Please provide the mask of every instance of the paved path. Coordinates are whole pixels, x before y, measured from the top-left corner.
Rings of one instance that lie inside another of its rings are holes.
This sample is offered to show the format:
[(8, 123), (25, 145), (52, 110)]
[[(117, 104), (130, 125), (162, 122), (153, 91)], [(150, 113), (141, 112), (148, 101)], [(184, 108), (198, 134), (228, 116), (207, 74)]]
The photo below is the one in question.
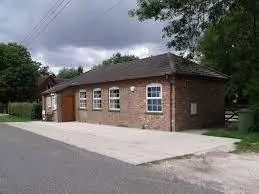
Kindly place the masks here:
[(149, 162), (166, 159), (191, 154), (203, 153), (217, 149), (223, 151), (229, 151), (234, 149), (233, 142), (238, 141), (233, 139), (227, 138), (212, 137), (195, 134), (157, 131), (153, 130), (144, 130), (132, 128), (118, 127), (103, 125), (74, 122), (57, 123), (53, 122), (25, 122), (23, 123), (10, 123), (10, 125), (24, 129), (38, 134), (64, 142), (78, 147), (126, 162), (132, 164), (136, 165)]
[(6, 125), (0, 123), (0, 194), (25, 194), (48, 193), (94, 194), (101, 193), (99, 194), (134, 193), (145, 193), (149, 194), (172, 193), (176, 194), (181, 193), (219, 193), (210, 189), (186, 183), (176, 179), (170, 180), (158, 173), (149, 171), (145, 168), (140, 166), (135, 166), (96, 154), (85, 151), (79, 149), (57, 141), (22, 130)]

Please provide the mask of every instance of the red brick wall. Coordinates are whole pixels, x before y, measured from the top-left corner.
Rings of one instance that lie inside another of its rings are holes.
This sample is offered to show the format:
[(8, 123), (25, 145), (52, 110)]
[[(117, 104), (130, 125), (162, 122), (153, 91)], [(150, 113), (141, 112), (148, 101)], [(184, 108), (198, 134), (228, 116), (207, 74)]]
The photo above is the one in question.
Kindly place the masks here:
[[(173, 131), (179, 131), (187, 129), (193, 129), (225, 125), (224, 124), (224, 82), (185, 76), (178, 76), (172, 79), (171, 98), (170, 95), (170, 85), (165, 77), (160, 77), (143, 79), (129, 80), (99, 84), (88, 85), (78, 88), (65, 90), (64, 92), (58, 93), (58, 105), (53, 118), (54, 121), (62, 121), (62, 113), (61, 96), (66, 95), (75, 95), (75, 116), (77, 121), (87, 122), (91, 123), (108, 124), (120, 126), (124, 126), (162, 130)], [(157, 115), (146, 113), (146, 86), (151, 83), (158, 83), (162, 84), (163, 107), (163, 113)], [(109, 110), (109, 100), (108, 95), (110, 87), (120, 87), (120, 102), (121, 108), (119, 112), (113, 112)], [(93, 110), (92, 95), (93, 88), (102, 88), (102, 110)], [(83, 110), (79, 109), (79, 98), (78, 91), (84, 88), (87, 92), (87, 109)], [(191, 103), (197, 103), (198, 115), (191, 115)], [(131, 92), (130, 87), (135, 85), (135, 91)], [(46, 106), (45, 101), (44, 99), (43, 102), (44, 106)], [(170, 101), (171, 103), (171, 111), (170, 108)]]
[[(81, 121), (92, 123), (109, 124), (114, 125), (134, 127), (143, 128), (147, 128), (170, 131), (170, 98), (169, 100), (170, 85), (165, 77), (157, 77), (155, 78), (139, 79), (108, 83), (99, 84), (82, 86), (83, 87), (78, 88), (75, 96), (76, 116), (76, 120)], [(150, 114), (146, 113), (146, 85), (151, 83), (158, 83), (162, 84), (163, 106), (163, 114), (155, 115)], [(109, 100), (108, 96), (110, 87), (120, 87), (120, 112), (111, 112), (109, 109)], [(102, 88), (102, 111), (93, 110), (92, 104), (92, 93), (94, 88)], [(77, 92), (81, 89), (86, 89), (87, 93), (87, 110), (80, 110), (78, 103), (79, 97)], [(135, 91), (131, 93), (130, 87), (135, 85)]]
[[(220, 81), (211, 80), (192, 77), (181, 76), (177, 76), (175, 84), (175, 120), (176, 125), (175, 127), (177, 131), (187, 129), (193, 129), (209, 127), (220, 126), (224, 126), (224, 82)], [(191, 115), (191, 102), (197, 103), (198, 115)]]

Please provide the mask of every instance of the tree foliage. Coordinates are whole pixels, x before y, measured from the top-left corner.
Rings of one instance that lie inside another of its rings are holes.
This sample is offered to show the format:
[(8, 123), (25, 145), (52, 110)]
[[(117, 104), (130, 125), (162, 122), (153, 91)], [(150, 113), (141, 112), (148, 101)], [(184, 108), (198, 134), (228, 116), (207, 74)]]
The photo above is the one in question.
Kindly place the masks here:
[(256, 61), (257, 56), (256, 55), (256, 42), (255, 19), (252, 13), (246, 11), (246, 9), (241, 9), (225, 16), (217, 25), (211, 26), (207, 29), (202, 37), (199, 42), (199, 50), (201, 54), (201, 60), (202, 64), (212, 67), (221, 71), (229, 75), (231, 75), (231, 79), (226, 90), (227, 97), (232, 100), (237, 93), (240, 99), (246, 99), (249, 95), (252, 100), (254, 92), (252, 92), (251, 87), (248, 87), (248, 82), (251, 82), (251, 79), (254, 79), (254, 74), (259, 70), (259, 66), (258, 61)]
[(84, 67), (80, 66), (77, 68), (64, 68), (60, 70), (59, 71), (57, 75), (58, 78), (66, 79), (70, 79), (83, 73), (83, 68)]
[(168, 47), (173, 47), (177, 50), (187, 50), (192, 52), (196, 51), (197, 47), (197, 43), (199, 39), (203, 33), (209, 26), (213, 26), (224, 20), (225, 16), (236, 12), (240, 10), (243, 10), (248, 13), (251, 13), (252, 17), (256, 17), (256, 0), (210, 0), (138, 0), (138, 5), (137, 9), (133, 9), (128, 12), (132, 16), (136, 16), (141, 21), (151, 19), (167, 22), (167, 25), (163, 29), (164, 37), (169, 37)]
[(33, 100), (35, 97), (37, 84), (38, 74), (38, 66), (32, 61), (31, 56), (27, 49), (24, 47), (15, 43), (4, 44), (2, 42), (0, 45), (0, 102), (5, 103), (9, 101), (24, 101)]
[(44, 66), (39, 62), (34, 61), (34, 62), (38, 67), (38, 72), (40, 76), (54, 76), (55, 78), (55, 74), (49, 70), (49, 66)]
[(259, 15), (258, 4), (256, 0), (166, 0), (138, 0), (138, 5), (137, 9), (130, 10), (130, 16), (136, 16), (141, 21), (151, 19), (162, 21), (168, 23), (163, 29), (163, 36), (169, 38), (168, 47), (173, 47), (177, 50), (182, 51), (189, 51), (192, 57), (200, 56), (199, 60), (203, 64), (219, 70), (231, 76), (231, 79), (226, 89), (226, 93), (230, 101), (237, 95), (241, 98), (249, 97), (250, 102), (255, 102), (258, 87), (255, 86), (254, 82), (257, 82), (256, 77), (259, 73), (259, 65), (257, 60), (258, 26), (258, 21)]
[(104, 60), (101, 64), (95, 66), (94, 65), (92, 69), (94, 69), (107, 66), (116, 64), (124, 62), (131, 61), (137, 59), (138, 59), (138, 57), (133, 55), (122, 55), (122, 54), (118, 52), (108, 59)]

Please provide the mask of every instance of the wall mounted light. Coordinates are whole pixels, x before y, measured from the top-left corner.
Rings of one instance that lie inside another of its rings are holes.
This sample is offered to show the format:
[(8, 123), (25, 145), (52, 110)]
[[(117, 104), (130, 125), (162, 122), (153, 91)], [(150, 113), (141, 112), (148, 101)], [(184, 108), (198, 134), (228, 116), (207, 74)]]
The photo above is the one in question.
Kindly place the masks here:
[(130, 88), (131, 92), (134, 92), (135, 88), (135, 86), (131, 86)]

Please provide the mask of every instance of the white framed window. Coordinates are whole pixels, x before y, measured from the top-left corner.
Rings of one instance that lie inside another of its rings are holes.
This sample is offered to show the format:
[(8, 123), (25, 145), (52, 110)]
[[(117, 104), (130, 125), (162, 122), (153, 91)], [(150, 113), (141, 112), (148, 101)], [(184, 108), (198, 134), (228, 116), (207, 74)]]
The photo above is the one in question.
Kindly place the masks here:
[(191, 115), (195, 115), (198, 114), (197, 109), (197, 103), (191, 103)]
[(99, 110), (102, 109), (102, 99), (101, 88), (96, 88), (94, 89), (93, 90), (93, 109)]
[(57, 95), (56, 94), (52, 94), (51, 97), (52, 110), (56, 110), (57, 108)]
[(86, 90), (79, 90), (79, 108), (82, 109), (86, 109), (86, 102), (87, 104), (86, 97)]
[(51, 101), (51, 97), (49, 95), (46, 99), (46, 106), (49, 108), (53, 107), (52, 106)]
[(146, 100), (147, 112), (157, 112), (161, 113), (162, 111), (162, 85), (160, 84), (150, 84), (146, 86)]
[(109, 109), (112, 110), (120, 110), (120, 91), (118, 87), (113, 87), (109, 89)]

